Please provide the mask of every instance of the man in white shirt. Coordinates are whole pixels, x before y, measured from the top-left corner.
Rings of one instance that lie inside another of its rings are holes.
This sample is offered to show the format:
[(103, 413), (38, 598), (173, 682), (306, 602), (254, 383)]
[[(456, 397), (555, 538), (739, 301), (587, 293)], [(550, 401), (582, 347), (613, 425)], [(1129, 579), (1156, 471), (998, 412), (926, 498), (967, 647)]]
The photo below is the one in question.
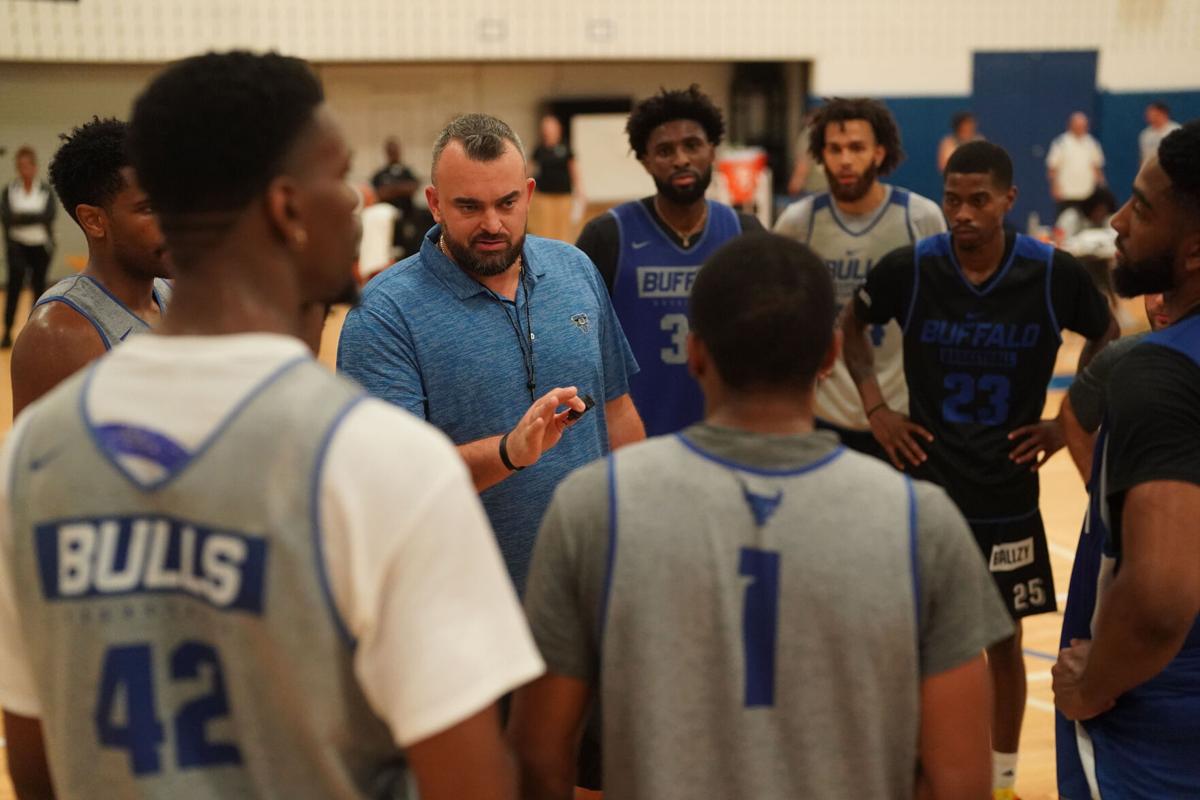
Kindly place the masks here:
[(1068, 130), (1053, 140), (1046, 161), (1051, 196), (1057, 202), (1056, 217), (1069, 207), (1078, 206), (1093, 193), (1097, 186), (1107, 185), (1103, 170), (1105, 159), (1100, 144), (1088, 133), (1089, 125), (1088, 117), (1083, 112), (1075, 112), (1069, 117)]
[(450, 442), (432, 428), (323, 369), (300, 340), (307, 308), (339, 298), (350, 284), (359, 231), (347, 144), (310, 67), (297, 59), (241, 52), (190, 58), (163, 71), (135, 103), (129, 136), (135, 169), (160, 218), (176, 274), (174, 301), (158, 333), (140, 336), (57, 387), (22, 413), (0, 455), (0, 689), (11, 770), (19, 797), (139, 797), (403, 798), (414, 783), (424, 800), (515, 797), (515, 779), (494, 706), (496, 698), (542, 673), (542, 667), (465, 467)]
[(1168, 134), (1182, 127), (1179, 123), (1171, 119), (1169, 106), (1163, 101), (1155, 101), (1148, 105), (1145, 111), (1146, 128), (1141, 131), (1138, 139), (1140, 159), (1140, 163), (1144, 163), (1152, 156), (1156, 154), (1160, 143)]

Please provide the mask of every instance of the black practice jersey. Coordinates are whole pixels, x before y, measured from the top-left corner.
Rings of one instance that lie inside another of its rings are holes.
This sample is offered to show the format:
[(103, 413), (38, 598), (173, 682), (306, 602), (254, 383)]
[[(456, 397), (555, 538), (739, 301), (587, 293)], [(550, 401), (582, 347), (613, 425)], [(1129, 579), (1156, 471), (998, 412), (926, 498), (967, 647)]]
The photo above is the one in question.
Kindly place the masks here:
[(1013, 447), (1009, 432), (1040, 420), (1064, 327), (1094, 340), (1106, 332), (1110, 317), (1107, 304), (1077, 260), (1048, 245), (1022, 235), (1009, 235), (1000, 268), (983, 284), (972, 285), (957, 262), (949, 234), (939, 234), (887, 255), (872, 271), (855, 299), (858, 318), (879, 325), (896, 318), (903, 330), (905, 375), (910, 392), (910, 418), (933, 433), (934, 441), (924, 446), (930, 458), (915, 474), (943, 485), (969, 521), (997, 521), (1031, 514), (1038, 509), (1038, 478), (1026, 465), (1014, 464), (1008, 457)]

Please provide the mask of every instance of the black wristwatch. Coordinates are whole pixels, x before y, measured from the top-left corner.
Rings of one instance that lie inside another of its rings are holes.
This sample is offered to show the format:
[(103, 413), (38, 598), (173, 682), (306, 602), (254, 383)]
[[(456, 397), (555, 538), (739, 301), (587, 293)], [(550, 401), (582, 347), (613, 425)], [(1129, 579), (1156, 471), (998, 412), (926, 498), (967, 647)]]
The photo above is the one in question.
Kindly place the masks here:
[(522, 471), (525, 467), (516, 466), (510, 459), (507, 449), (507, 441), (509, 434), (508, 432), (501, 437), (499, 444), (499, 452), (500, 458), (505, 467), (511, 471)]

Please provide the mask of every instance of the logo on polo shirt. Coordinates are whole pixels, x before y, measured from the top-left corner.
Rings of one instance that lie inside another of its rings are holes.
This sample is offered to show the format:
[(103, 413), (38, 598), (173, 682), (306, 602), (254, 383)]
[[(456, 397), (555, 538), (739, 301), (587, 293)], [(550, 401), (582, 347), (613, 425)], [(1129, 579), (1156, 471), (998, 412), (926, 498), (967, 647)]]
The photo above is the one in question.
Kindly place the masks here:
[(589, 316), (585, 313), (576, 313), (570, 317), (571, 320), (582, 332), (587, 333), (589, 330)]

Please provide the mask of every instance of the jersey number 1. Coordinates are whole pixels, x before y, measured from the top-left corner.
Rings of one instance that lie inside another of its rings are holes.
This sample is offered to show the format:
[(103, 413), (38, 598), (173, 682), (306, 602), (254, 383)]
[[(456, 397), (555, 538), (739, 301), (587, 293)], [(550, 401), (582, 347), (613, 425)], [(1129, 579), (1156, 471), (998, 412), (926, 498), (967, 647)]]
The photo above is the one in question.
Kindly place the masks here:
[(780, 556), (779, 552), (750, 548), (740, 548), (739, 574), (749, 578), (745, 591), (742, 628), (745, 676), (744, 703), (746, 707), (769, 707), (774, 705), (775, 665), (778, 621)]

